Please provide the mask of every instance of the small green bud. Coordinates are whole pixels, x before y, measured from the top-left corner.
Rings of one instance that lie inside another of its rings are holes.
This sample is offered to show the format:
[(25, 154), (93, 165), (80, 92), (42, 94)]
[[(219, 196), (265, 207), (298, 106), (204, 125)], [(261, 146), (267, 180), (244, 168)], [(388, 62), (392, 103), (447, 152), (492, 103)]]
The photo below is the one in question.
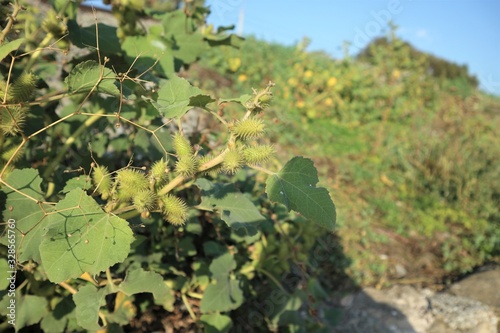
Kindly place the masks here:
[(92, 180), (97, 191), (101, 196), (103, 200), (107, 199), (111, 193), (112, 185), (112, 181), (109, 173), (107, 167), (103, 166), (98, 166), (93, 169)]
[(246, 162), (247, 163), (251, 165), (258, 164), (267, 161), (275, 152), (274, 147), (270, 145), (259, 145), (261, 146), (249, 147), (245, 148), (243, 151), (243, 155)]
[(168, 178), (168, 165), (166, 161), (162, 159), (160, 159), (153, 164), (150, 171), (150, 177), (154, 180), (156, 184), (160, 184), (167, 180)]
[(162, 209), (163, 215), (167, 221), (176, 226), (183, 225), (187, 219), (188, 212), (188, 208), (186, 204), (182, 199), (172, 195), (168, 194), (161, 199), (163, 205)]
[(131, 169), (125, 169), (120, 171), (119, 171), (116, 178), (118, 182), (119, 198), (122, 200), (128, 200), (133, 198), (135, 194), (141, 191), (149, 189), (149, 182), (143, 173), (137, 170)]
[(156, 204), (157, 197), (155, 193), (153, 191), (149, 190), (141, 190), (134, 195), (133, 199), (133, 203), (136, 209), (140, 212), (150, 211), (154, 209)]
[(198, 161), (196, 157), (197, 156), (190, 155), (179, 158), (176, 164), (175, 172), (176, 170), (176, 172), (184, 177), (189, 177), (194, 176), (194, 175), (198, 169)]
[(9, 92), (11, 96), (12, 100), (9, 102), (15, 103), (24, 102), (28, 102), (32, 97), (35, 91), (38, 78), (35, 74), (25, 72), (19, 76), (15, 82), (10, 88)]
[(179, 158), (180, 158), (193, 155), (193, 149), (188, 139), (183, 136), (179, 133), (177, 133), (173, 136), (172, 140), (172, 144), (175, 151), (178, 157)]
[(260, 137), (264, 132), (264, 124), (262, 120), (257, 118), (249, 118), (243, 121), (239, 121), (232, 126), (231, 130), (234, 135), (239, 138), (243, 140)]
[(224, 161), (223, 159), (222, 167), (223, 171), (233, 174), (240, 168), (242, 167), (244, 160), (243, 156), (240, 150), (238, 149), (230, 149), (224, 156)]

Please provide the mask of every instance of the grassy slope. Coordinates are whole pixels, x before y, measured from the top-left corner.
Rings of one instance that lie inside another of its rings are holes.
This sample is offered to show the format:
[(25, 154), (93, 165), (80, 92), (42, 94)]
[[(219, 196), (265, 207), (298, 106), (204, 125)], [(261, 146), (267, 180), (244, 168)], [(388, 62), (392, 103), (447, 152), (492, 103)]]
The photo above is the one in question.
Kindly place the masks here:
[(199, 67), (192, 70), (192, 79), (207, 89), (226, 90), (228, 95), (248, 93), (251, 87), (264, 86), (271, 78), (276, 84), (274, 101), (271, 111), (275, 117), (271, 137), (280, 147), (284, 158), (299, 154), (313, 158), (320, 171), (323, 184), (327, 184), (338, 207), (339, 233), (346, 256), (352, 259), (347, 271), (356, 281), (365, 284), (382, 284), (393, 281), (433, 283), (468, 271), (499, 254), (499, 215), (498, 210), (500, 187), (498, 183), (500, 151), (495, 141), (500, 123), (500, 100), (477, 91), (462, 80), (442, 80), (429, 76), (425, 68), (425, 58), (412, 58), (407, 46), (399, 41), (374, 49), (371, 63), (350, 59), (336, 61), (321, 53), (311, 54), (299, 49), (269, 44), (249, 39), (241, 50), (228, 49), (215, 51)]

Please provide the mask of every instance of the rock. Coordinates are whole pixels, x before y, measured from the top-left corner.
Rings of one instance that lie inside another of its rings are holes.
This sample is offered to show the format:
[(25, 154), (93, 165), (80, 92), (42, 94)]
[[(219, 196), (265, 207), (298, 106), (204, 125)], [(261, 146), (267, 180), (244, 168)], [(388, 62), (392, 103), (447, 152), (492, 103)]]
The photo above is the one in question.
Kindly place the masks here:
[(500, 268), (476, 273), (452, 285), (449, 290), (451, 294), (468, 298), (475, 300), (500, 310)]
[[(429, 331), (429, 333), (447, 332), (466, 333), (496, 333), (498, 320), (493, 310), (488, 306), (477, 301), (462, 297), (452, 295), (448, 293), (440, 293), (429, 297), (430, 307), (430, 313), (435, 317), (435, 321)], [(436, 330), (436, 325), (440, 326), (439, 330)]]
[(425, 333), (431, 325), (433, 321), (432, 315), (428, 312), (429, 306), (427, 299), (433, 292), (427, 289), (419, 290), (409, 286), (395, 286), (386, 290), (379, 290), (372, 288), (365, 288), (353, 296), (348, 296), (340, 303), (348, 306), (344, 308), (344, 317), (339, 326), (335, 328), (334, 332), (345, 333), (380, 332), (417, 333)]

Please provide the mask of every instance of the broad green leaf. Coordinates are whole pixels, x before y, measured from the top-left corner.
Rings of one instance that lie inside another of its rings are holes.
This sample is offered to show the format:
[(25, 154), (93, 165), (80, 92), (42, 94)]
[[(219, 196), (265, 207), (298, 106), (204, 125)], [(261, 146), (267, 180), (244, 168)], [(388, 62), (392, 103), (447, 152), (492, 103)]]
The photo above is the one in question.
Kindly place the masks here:
[[(37, 262), (40, 262), (40, 255), (39, 248), (42, 238), (43, 229), (47, 222), (47, 217), (40, 206), (35, 200), (43, 201), (43, 195), (40, 188), (42, 180), (36, 169), (16, 169), (8, 177), (6, 181), (12, 187), (23, 193), (16, 192), (5, 186), (2, 190), (7, 196), (6, 209), (3, 213), (4, 219), (11, 219), (15, 221), (16, 231), (16, 239), (17, 252), (19, 263), (32, 259)], [(2, 243), (7, 244), (8, 233), (2, 237)], [(44, 206), (45, 211), (50, 211), (49, 207)]]
[(229, 311), (237, 308), (243, 303), (243, 293), (241, 288), (239, 279), (235, 279), (230, 277), (231, 272), (236, 268), (236, 263), (232, 254), (226, 253), (214, 259), (210, 265), (209, 269), (213, 276), (217, 284), (210, 284), (205, 290), (201, 303), (201, 312), (224, 311)]
[(172, 49), (174, 57), (184, 63), (189, 64), (197, 60), (200, 55), (206, 50), (208, 46), (202, 34), (195, 30), (195, 26), (192, 18), (188, 17), (185, 12), (181, 10), (178, 10), (165, 14), (162, 23), (164, 31), (164, 35), (167, 40), (172, 43)]
[(227, 278), (232, 271), (236, 268), (236, 263), (232, 254), (228, 252), (214, 259), (210, 265), (209, 269), (215, 279)]
[[(72, 43), (79, 48), (90, 48), (94, 50), (96, 46), (96, 27), (94, 24), (86, 27), (80, 27), (76, 21), (77, 20), (69, 20), (67, 25), (69, 33), (69, 38)], [(99, 50), (102, 55), (115, 55), (121, 52), (120, 42), (117, 36), (117, 28), (99, 22), (97, 25), (99, 40)], [(67, 3), (67, 0), (63, 1)]]
[(30, 295), (23, 295), (16, 298), (16, 331), (18, 331), (22, 328), (28, 326), (33, 325), (39, 322), (42, 318), (48, 314), (48, 304), (47, 300), (43, 297), (36, 296)]
[(23, 42), (24, 42), (24, 38), (19, 38), (21, 39), (17, 39), (4, 44), (5, 45), (0, 46), (0, 61), (1, 61), (9, 54), (13, 51), (18, 49)]
[(178, 118), (182, 116), (189, 110), (195, 106), (203, 106), (212, 101), (210, 96), (203, 95), (200, 89), (192, 86), (188, 81), (183, 78), (178, 77), (174, 75), (160, 89), (159, 88), (157, 102), (149, 98), (143, 98), (150, 102), (164, 117), (171, 118), (177, 117)]
[(97, 203), (83, 191), (78, 188), (68, 193), (56, 206), (57, 213), (49, 215), (50, 226), (40, 246), (40, 250), (43, 266), (49, 279), (53, 282), (58, 283), (70, 278), (76, 278), (85, 272), (96, 274), (117, 263), (124, 261), (130, 250), (130, 245), (134, 239), (132, 231), (127, 222), (121, 218), (105, 213)]
[(130, 36), (126, 38), (122, 45), (122, 47), (128, 58), (129, 63), (135, 62), (133, 67), (141, 71), (145, 71), (154, 66), (156, 60), (164, 75), (172, 76), (175, 72), (174, 63), (174, 59), (171, 48), (166, 41), (159, 36), (149, 35), (144, 36)]
[(316, 187), (318, 180), (317, 171), (311, 160), (301, 157), (294, 157), (277, 173), (270, 176), (266, 183), (266, 192), (270, 200), (284, 204), (289, 210), (293, 210), (301, 214), (312, 221), (329, 230), (333, 230), (336, 220), (336, 211), (335, 206), (327, 190), (321, 187)]
[(169, 288), (168, 288), (160, 274), (150, 271), (145, 271), (139, 268), (140, 269), (135, 269), (128, 272), (123, 282), (119, 285), (119, 289), (126, 295), (130, 295), (147, 292), (153, 294), (155, 300), (159, 305), (169, 299), (174, 299)]
[(8, 277), (10, 273), (8, 272), (11, 270), (13, 270), (13, 268), (10, 268), (8, 263), (6, 259), (2, 258), (0, 258), (0, 270), (2, 273), (7, 275), (2, 275), (3, 278), (0, 279), (0, 290), (5, 290), (9, 284), (9, 280), (6, 278), (4, 277), (6, 276)]
[(87, 190), (91, 187), (91, 182), (89, 177), (85, 175), (81, 175), (70, 179), (67, 181), (65, 186), (61, 192), (62, 193), (67, 193), (77, 188)]
[(42, 319), (41, 323), (41, 327), (44, 332), (64, 332), (69, 320), (74, 319), (75, 317), (75, 305), (73, 301), (71, 295), (61, 299), (50, 313)]
[(99, 289), (94, 286), (89, 284), (81, 287), (77, 293), (73, 295), (73, 300), (76, 306), (76, 317), (78, 325), (87, 330), (98, 330), (102, 328), (98, 323), (99, 315), (98, 315), (100, 307), (104, 304), (105, 296), (110, 292), (106, 287)]
[(87, 93), (91, 91), (105, 93), (116, 96), (120, 96), (120, 92), (115, 83), (115, 75), (111, 69), (107, 68), (92, 60), (80, 63), (73, 68), (64, 82), (68, 85), (69, 92), (76, 93)]
[(228, 316), (217, 313), (211, 314), (205, 314), (200, 317), (200, 321), (204, 324), (204, 333), (228, 333), (233, 326), (233, 323), (230, 317)]
[(260, 213), (257, 207), (253, 204), (251, 200), (237, 190), (233, 184), (215, 184), (205, 179), (201, 178), (194, 183), (202, 190), (202, 200), (198, 208), (204, 210), (219, 212), (221, 218), (231, 227), (237, 229), (243, 228), (248, 236), (252, 236), (257, 233), (259, 224), (266, 219)]
[(221, 312), (230, 311), (240, 307), (244, 299), (239, 279), (231, 279), (227, 278), (216, 282), (216, 284), (211, 284), (206, 288), (202, 298), (200, 310), (204, 313), (220, 311)]
[(195, 62), (202, 54), (202, 53), (208, 49), (208, 46), (203, 37), (200, 33), (194, 33), (190, 34), (185, 34), (179, 38), (177, 35), (175, 39), (175, 44), (173, 48), (173, 54), (175, 58), (180, 60), (184, 63), (189, 64)]

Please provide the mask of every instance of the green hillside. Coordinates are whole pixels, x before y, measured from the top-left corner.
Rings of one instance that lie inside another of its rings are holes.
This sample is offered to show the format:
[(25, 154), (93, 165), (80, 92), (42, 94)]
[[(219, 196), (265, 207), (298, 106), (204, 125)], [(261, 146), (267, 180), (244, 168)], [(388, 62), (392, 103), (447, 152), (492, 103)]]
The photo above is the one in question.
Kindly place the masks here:
[(411, 45), (397, 38), (392, 31), (391, 36), (375, 40), (355, 58), (334, 59), (322, 52), (306, 52), (307, 40), (292, 48), (248, 38), (239, 50), (230, 47), (211, 50), (198, 66), (190, 69), (189, 75), (194, 84), (227, 96), (246, 92), (271, 80), (276, 83), (272, 108), (274, 121), (270, 129), (274, 142), (285, 155), (297, 154), (312, 157), (320, 168), (323, 182), (328, 184), (338, 208), (338, 235), (349, 263), (339, 262), (334, 255), (328, 265), (332, 270), (347, 265), (347, 272), (357, 283), (380, 285), (403, 280), (432, 284), (445, 282), (491, 260), (498, 260), (500, 236), (499, 194), (500, 186), (498, 181), (500, 152), (496, 134), (499, 123), (500, 100), (477, 90), (477, 78), (468, 73), (467, 68), (415, 50)]

